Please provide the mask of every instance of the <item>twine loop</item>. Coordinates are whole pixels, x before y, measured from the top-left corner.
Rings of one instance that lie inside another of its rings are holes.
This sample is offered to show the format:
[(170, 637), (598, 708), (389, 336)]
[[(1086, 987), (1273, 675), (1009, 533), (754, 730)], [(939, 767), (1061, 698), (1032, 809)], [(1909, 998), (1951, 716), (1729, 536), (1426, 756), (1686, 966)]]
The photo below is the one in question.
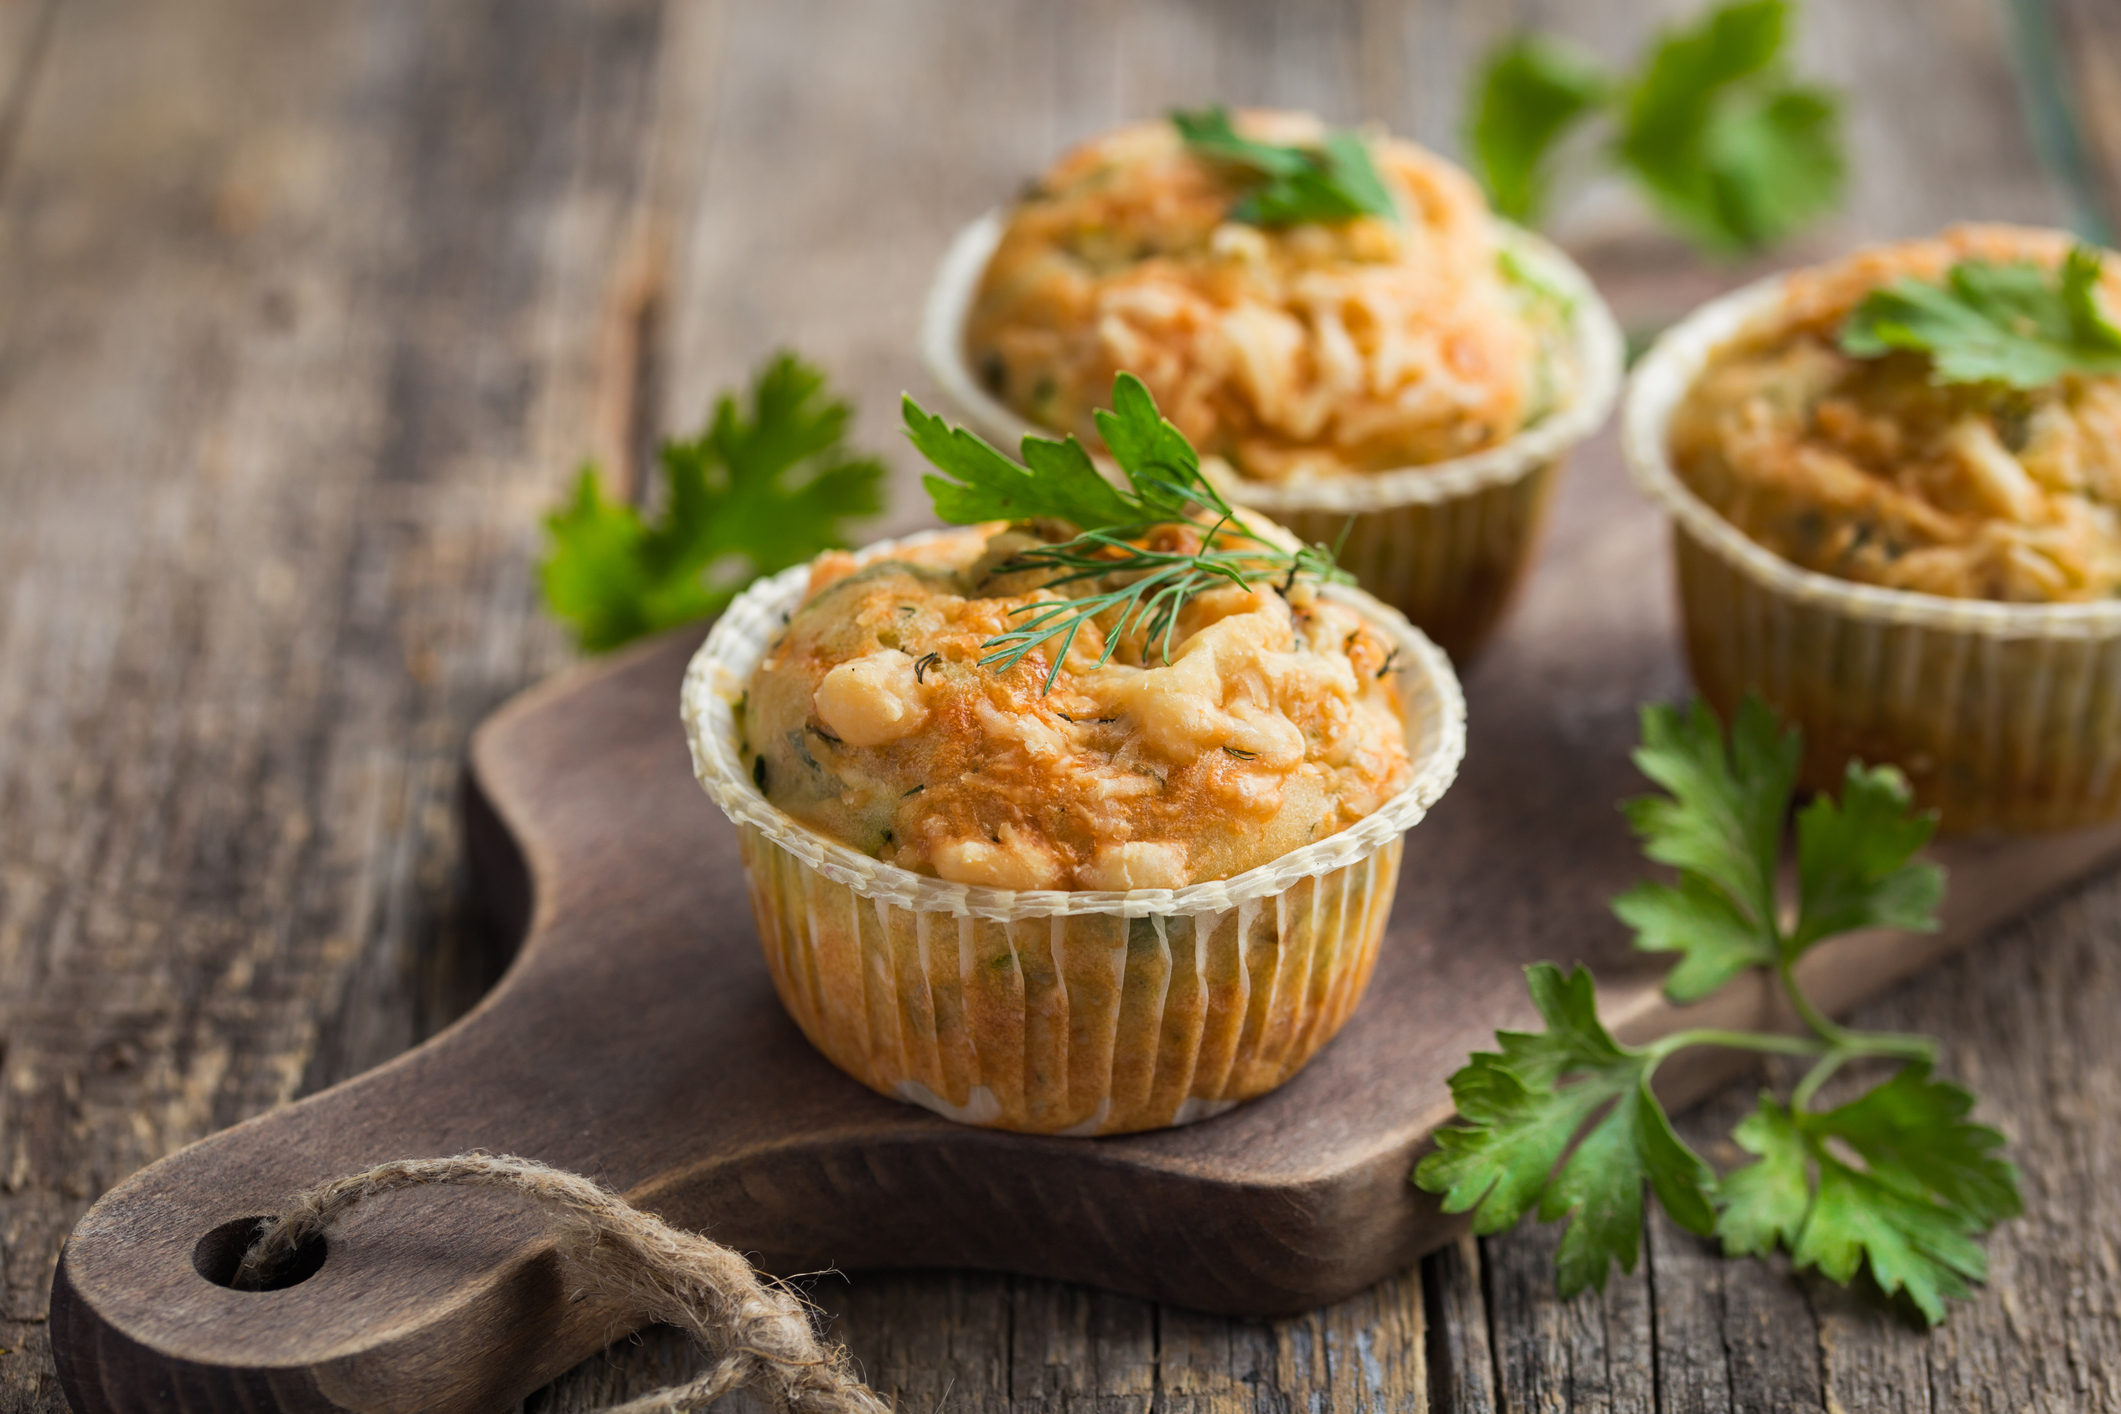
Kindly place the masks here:
[(279, 1215), (266, 1221), (242, 1259), (231, 1284), (243, 1289), (262, 1290), (299, 1250), (358, 1205), (382, 1193), (430, 1185), (501, 1188), (527, 1197), (556, 1244), (565, 1279), (574, 1289), (687, 1331), (718, 1359), (700, 1378), (617, 1405), (604, 1414), (691, 1414), (738, 1387), (751, 1387), (782, 1414), (885, 1414), (890, 1407), (854, 1375), (843, 1347), (820, 1339), (808, 1306), (790, 1290), (762, 1279), (741, 1254), (699, 1235), (675, 1228), (590, 1179), (526, 1159), (475, 1152), (444, 1158), (397, 1160), (296, 1193)]

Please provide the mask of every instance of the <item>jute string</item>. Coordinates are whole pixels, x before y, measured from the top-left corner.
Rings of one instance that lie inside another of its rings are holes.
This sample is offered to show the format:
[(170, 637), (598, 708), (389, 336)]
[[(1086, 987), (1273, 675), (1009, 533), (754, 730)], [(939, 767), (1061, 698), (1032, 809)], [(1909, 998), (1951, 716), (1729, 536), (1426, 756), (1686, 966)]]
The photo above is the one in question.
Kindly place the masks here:
[(678, 1230), (587, 1178), (521, 1158), (473, 1153), (446, 1158), (398, 1160), (316, 1186), (294, 1196), (278, 1216), (267, 1221), (243, 1257), (232, 1285), (259, 1290), (302, 1248), (356, 1206), (380, 1194), (429, 1185), (502, 1188), (527, 1196), (555, 1242), (565, 1278), (572, 1288), (687, 1331), (719, 1359), (704, 1376), (609, 1409), (605, 1414), (690, 1414), (738, 1387), (750, 1386), (784, 1414), (885, 1414), (890, 1407), (852, 1373), (844, 1349), (821, 1341), (804, 1302), (782, 1287), (767, 1284), (740, 1254), (701, 1236)]

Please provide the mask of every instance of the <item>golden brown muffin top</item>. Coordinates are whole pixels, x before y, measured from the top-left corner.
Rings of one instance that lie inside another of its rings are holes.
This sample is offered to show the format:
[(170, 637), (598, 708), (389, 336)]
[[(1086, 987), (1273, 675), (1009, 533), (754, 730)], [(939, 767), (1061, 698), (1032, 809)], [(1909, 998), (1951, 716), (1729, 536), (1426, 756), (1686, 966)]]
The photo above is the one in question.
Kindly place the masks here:
[[(1135, 636), (1098, 667), (1107, 621), (1083, 632), (1046, 691), (1051, 658), (1043, 647), (1006, 672), (980, 666), (986, 641), (1015, 626), (1010, 609), (1057, 597), (1022, 573), (999, 572), (1013, 548), (1037, 541), (1028, 531), (989, 524), (866, 566), (837, 553), (815, 563), (808, 596), (754, 672), (743, 707), (744, 754), (769, 801), (814, 829), (889, 863), (953, 881), (1013, 889), (1159, 889), (1232, 876), (1334, 833), (1374, 811), (1411, 776), (1388, 641), (1350, 609), (1317, 596), (1310, 585), (1217, 588), (1196, 596), (1181, 610), (1168, 664)], [(1159, 535), (1194, 534), (1174, 525)]]
[[(1716, 352), (1672, 418), (1668, 441), (1677, 473), (1708, 504), (1757, 543), (1800, 566), (1850, 580), (1953, 597), (2028, 602), (2088, 602), (2121, 593), (2121, 377), (2070, 375), (2038, 389), (1936, 384), (1926, 358), (1910, 352), (1860, 360), (1840, 351), (1836, 334), (1867, 293), (1902, 276), (1935, 281), (1963, 259), (2060, 265), (2072, 243), (2061, 232), (1969, 225), (1930, 239), (1879, 247), (1793, 277), (1781, 305)], [(2108, 273), (2100, 292), (2111, 310), (2121, 285)]]
[[(1266, 229), (1228, 219), (1240, 191), (1230, 168), (1192, 155), (1171, 122), (1127, 126), (1082, 145), (1057, 162), (1016, 206), (984, 275), (965, 331), (968, 363), (991, 392), (1035, 424), (1094, 439), (1091, 415), (1122, 368), (1143, 378), (1164, 412), (1205, 456), (1220, 457), (1246, 478), (1283, 481), (1435, 463), (1507, 440), (1560, 396), (1558, 361), (1542, 354), (1542, 339), (1559, 343), (1565, 312), (1550, 293), (1505, 280), (1485, 199), (1465, 172), (1407, 141), (1368, 138), (1372, 161), (1403, 215), (1399, 221), (1376, 217)], [(1251, 110), (1234, 118), (1245, 136), (1286, 145), (1316, 144), (1325, 129), (1309, 115)]]

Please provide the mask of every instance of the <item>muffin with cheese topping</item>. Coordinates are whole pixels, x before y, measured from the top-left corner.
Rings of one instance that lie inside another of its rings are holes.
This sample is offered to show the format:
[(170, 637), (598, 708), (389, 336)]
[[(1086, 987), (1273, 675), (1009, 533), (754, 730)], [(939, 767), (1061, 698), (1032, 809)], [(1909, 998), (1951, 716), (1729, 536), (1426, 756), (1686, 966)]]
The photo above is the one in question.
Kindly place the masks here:
[(1029, 426), (1094, 436), (1091, 419), (1117, 369), (1138, 374), (1240, 502), (1266, 510), (1307, 540), (1331, 541), (1348, 529), (1343, 558), (1365, 586), (1408, 613), (1457, 657), (1471, 652), (1498, 618), (1528, 559), (1562, 453), (1601, 422), (1617, 382), (1618, 338), (1596, 293), (1558, 251), (1494, 219), (1466, 173), (1413, 144), (1380, 135), (1335, 134), (1310, 115), (1252, 110), (1231, 121), (1243, 141), (1301, 154), (1359, 147), (1377, 184), (1376, 209), (1290, 221), (1253, 213), (1260, 174), (1185, 135), (1195, 115), (1119, 128), (1066, 154), (1008, 211), (970, 227), (946, 260), (930, 301), (926, 345), (931, 368), (978, 425), (1011, 440)]
[[(718, 623), (688, 673), (684, 710), (701, 782), (738, 825), (763, 945), (782, 999), (814, 1045), (872, 1088), (966, 1122), (1034, 1132), (1104, 1134), (1189, 1122), (1271, 1089), (1296, 1072), (1341, 1026), (1367, 982), (1395, 888), (1401, 837), (1449, 783), (1462, 748), (1462, 700), (1444, 657), (1395, 612), (1350, 587), (1253, 579), (1192, 594), (1165, 629), (1089, 616), (1055, 664), (1056, 639), (1004, 666), (993, 646), (1032, 607), (1100, 593), (1104, 580), (1058, 583), (1020, 558), (1069, 530), (1032, 521), (947, 531), (821, 560), (753, 586)], [(1182, 552), (1199, 527), (1164, 525), (1149, 537)]]
[[(2031, 338), (2040, 303), (2058, 303), (2073, 247), (2064, 232), (1972, 225), (1932, 238), (1876, 248), (1750, 288), (1702, 309), (1668, 334), (1637, 368), (1626, 420), (1626, 449), (1637, 481), (1672, 513), (1688, 653), (1702, 691), (1725, 711), (1752, 690), (1806, 729), (1808, 784), (1831, 787), (1851, 757), (1900, 765), (1948, 830), (2057, 829), (2121, 814), (2121, 725), (2111, 706), (2121, 667), (2121, 379), (2121, 356), (2053, 369), (2053, 377), (2001, 376), (1996, 339)], [(2086, 290), (2091, 310), (2121, 308), (2121, 275), (2109, 259)], [(1881, 298), (1915, 303), (1894, 307), (1887, 340), (1869, 334)], [(1999, 374), (1974, 376), (1943, 360), (1971, 358)], [(1955, 323), (1924, 324), (1925, 307)]]
[[(1271, 583), (1208, 589), (1180, 609), (1167, 660), (1137, 632), (1102, 664), (1106, 643), (1097, 623), (1076, 638), (1054, 674), (1043, 652), (1005, 673), (981, 666), (984, 644), (1010, 628), (1013, 612), (1055, 594), (1000, 571), (1020, 530), (952, 535), (929, 549), (954, 551), (955, 565), (885, 559), (857, 568), (842, 554), (813, 566), (807, 597), (752, 676), (743, 724), (753, 772), (771, 803), (816, 830), (897, 867), (958, 882), (1008, 889), (1169, 889), (1239, 874), (1334, 833), (1371, 813), (1411, 775), (1395, 684), (1382, 670), (1393, 644), (1353, 610), (1299, 585), (1286, 597)], [(1104, 586), (1089, 580), (1066, 587), (1084, 595)]]
[[(1838, 332), (1865, 295), (1900, 278), (1940, 281), (1958, 261), (2027, 262), (2058, 271), (2071, 245), (2060, 233), (1966, 226), (1939, 238), (1881, 248), (1792, 280), (1781, 312), (1718, 349), (1673, 416), (1668, 436), (1674, 468), (1690, 489), (1755, 542), (1797, 565), (1845, 579), (1939, 596), (2027, 603), (2093, 602), (2115, 598), (2121, 575), (2121, 376), (2067, 374), (2039, 387), (1940, 382), (1918, 353), (1858, 358), (1839, 347)], [(2107, 275), (2108, 298), (2121, 295), (2121, 276)]]
[[(1575, 379), (1555, 304), (1506, 276), (1485, 202), (1468, 174), (1411, 143), (1380, 137), (1365, 144), (1397, 212), (1271, 227), (1232, 217), (1246, 185), (1240, 168), (1196, 154), (1172, 122), (1126, 126), (1073, 150), (1047, 171), (1013, 209), (983, 274), (962, 336), (973, 370), (989, 391), (1032, 423), (1093, 438), (1092, 415), (1118, 371), (1134, 371), (1193, 445), (1246, 480), (1282, 483), (1440, 462), (1496, 445), (1548, 412)], [(1306, 114), (1254, 112), (1239, 118), (1247, 138), (1299, 147), (1318, 145), (1326, 129)]]

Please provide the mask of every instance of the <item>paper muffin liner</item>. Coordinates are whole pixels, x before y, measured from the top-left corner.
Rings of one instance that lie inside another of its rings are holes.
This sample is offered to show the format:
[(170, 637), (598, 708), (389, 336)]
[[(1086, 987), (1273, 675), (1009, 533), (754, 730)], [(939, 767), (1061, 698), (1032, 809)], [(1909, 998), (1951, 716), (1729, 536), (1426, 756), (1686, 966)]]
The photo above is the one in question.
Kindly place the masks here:
[[(1368, 983), (1395, 891), (1403, 837), (1453, 780), (1464, 749), (1464, 700), (1445, 655), (1398, 613), (1359, 591), (1330, 586), (1322, 593), (1357, 610), (1395, 645), (1413, 780), (1376, 812), (1339, 833), (1232, 878), (1165, 891), (1014, 891), (952, 883), (881, 862), (812, 830), (765, 801), (743, 766), (735, 708), (755, 666), (807, 588), (807, 566), (756, 583), (723, 614), (688, 669), (682, 707), (697, 778), (737, 827), (759, 935), (780, 998), (811, 1042), (845, 1072), (874, 1089), (965, 1123), (1038, 1133), (1111, 1134), (1190, 1123), (1272, 1090), (1296, 1073), (1342, 1026)], [(932, 537), (919, 536), (870, 548), (867, 559)]]
[(1671, 466), (1667, 430), (1672, 415), (1715, 350), (1784, 301), (1787, 280), (1777, 276), (1710, 303), (1667, 332), (1636, 367), (1622, 423), (1625, 455), (1637, 485), (1673, 517), (1677, 586), (1687, 652), (1698, 689), (1725, 716), (1752, 690), (1805, 732), (1804, 784), (1837, 790), (1849, 759), (1895, 764), (1907, 774), (1919, 803), (1939, 809), (1946, 831), (2046, 831), (2089, 825), (2121, 814), (2121, 603), (2026, 604), (1957, 599), (1847, 581), (1796, 566), (1751, 540), (1687, 488)]
[[(1366, 590), (1405, 614), (1459, 662), (1469, 659), (1503, 615), (1530, 565), (1565, 455), (1604, 423), (1618, 391), (1624, 359), (1623, 339), (1607, 307), (1584, 272), (1549, 242), (1497, 219), (1497, 245), (1570, 302), (1573, 389), (1568, 401), (1510, 440), (1475, 454), (1431, 464), (1288, 483), (1218, 478), (1232, 502), (1264, 511), (1307, 541), (1332, 545), (1348, 532), (1341, 560)], [(965, 359), (963, 334), (982, 276), (1003, 232), (1007, 217), (997, 210), (963, 228), (940, 264), (924, 309), (921, 343), (924, 362), (964, 420), (989, 439), (1012, 449), (1027, 435), (1059, 435), (1028, 422), (985, 390)]]

